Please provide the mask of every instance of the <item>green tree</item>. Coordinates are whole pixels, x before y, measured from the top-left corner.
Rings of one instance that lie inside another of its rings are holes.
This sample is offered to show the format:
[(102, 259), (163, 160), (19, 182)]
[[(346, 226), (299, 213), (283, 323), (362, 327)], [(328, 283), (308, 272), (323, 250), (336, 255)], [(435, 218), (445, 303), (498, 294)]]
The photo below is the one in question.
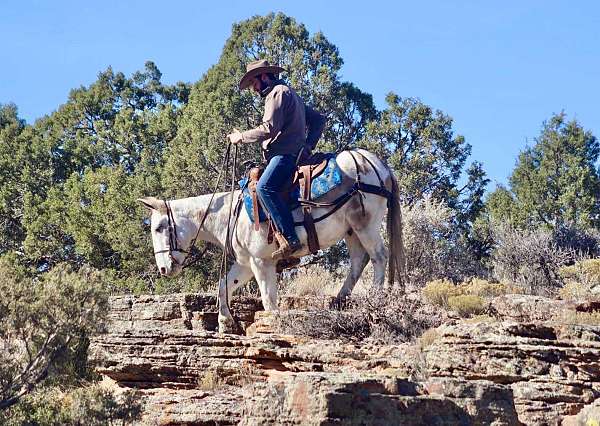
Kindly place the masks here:
[(182, 106), (187, 102), (189, 87), (182, 83), (171, 86), (162, 85), (160, 72), (152, 62), (147, 62), (144, 71), (136, 72), (129, 78), (110, 69), (99, 74), (98, 80), (92, 84), (72, 91), (66, 104), (53, 114), (38, 121), (32, 130), (30, 145), (42, 147), (46, 154), (51, 176), (39, 192), (25, 198), (24, 225), (26, 232), (24, 247), (27, 258), (40, 267), (47, 268), (64, 260), (76, 265), (90, 264), (99, 269), (111, 269), (125, 275), (134, 274), (145, 276), (153, 271), (151, 253), (143, 223), (144, 213), (134, 200), (141, 195), (161, 192), (160, 176), (165, 148), (176, 135)]
[[(328, 122), (323, 141), (318, 147), (322, 150), (331, 150), (354, 145), (355, 141), (362, 136), (367, 121), (376, 117), (376, 112), (371, 95), (366, 94), (350, 83), (340, 81), (339, 71), (343, 63), (337, 48), (320, 32), (311, 36), (303, 25), (282, 13), (255, 17), (233, 25), (231, 36), (226, 42), (219, 60), (192, 89), (189, 102), (184, 112), (179, 133), (167, 153), (163, 184), (168, 194), (179, 197), (206, 193), (212, 190), (226, 146), (225, 135), (235, 127), (243, 130), (257, 125), (262, 117), (262, 100), (248, 91), (240, 92), (237, 85), (249, 61), (265, 58), (288, 69), (283, 76), (307, 102), (328, 115)], [(259, 160), (259, 146), (241, 146), (240, 158)]]
[(24, 232), (21, 225), (22, 209), (22, 203), (21, 196), (22, 192), (20, 166), (21, 148), (20, 137), (25, 127), (24, 120), (19, 119), (16, 106), (12, 104), (4, 105), (0, 104), (0, 254), (19, 248), (20, 243), (24, 238)]
[(31, 127), (26, 125), (24, 121), (18, 117), (16, 105), (0, 105), (0, 255), (13, 250), (22, 252), (26, 231), (23, 220), (27, 204), (32, 198), (39, 197), (44, 191), (51, 179), (52, 174), (49, 154), (45, 147), (31, 142), (34, 133)]
[(455, 135), (452, 129), (453, 119), (439, 110), (434, 110), (417, 99), (400, 97), (391, 92), (386, 98), (388, 106), (381, 114), (380, 119), (369, 123), (365, 135), (360, 144), (388, 161), (398, 177), (401, 196), (405, 204), (411, 206), (426, 196), (442, 201), (457, 214), (458, 223), (465, 224), (473, 221), (483, 206), (482, 196), (488, 181), (480, 163), (475, 162), (466, 168), (466, 162), (471, 152), (471, 146), (465, 141), (463, 136)]
[(541, 133), (533, 147), (529, 147), (520, 153), (516, 166), (510, 178), (510, 190), (500, 187), (488, 197), (487, 206), (490, 215), (497, 221), (507, 221), (515, 226), (523, 228), (533, 228), (541, 226), (555, 230), (566, 224), (573, 224), (582, 228), (598, 227), (600, 223), (600, 178), (597, 167), (597, 163), (600, 152), (600, 143), (590, 131), (586, 131), (576, 120), (567, 121), (566, 113), (554, 114), (543, 126)]

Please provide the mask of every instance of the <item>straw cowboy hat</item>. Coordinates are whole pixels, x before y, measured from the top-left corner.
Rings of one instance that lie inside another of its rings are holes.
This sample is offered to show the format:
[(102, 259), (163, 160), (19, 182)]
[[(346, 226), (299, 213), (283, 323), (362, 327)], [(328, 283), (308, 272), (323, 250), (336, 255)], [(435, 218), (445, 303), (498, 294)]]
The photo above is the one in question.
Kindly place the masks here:
[(249, 63), (246, 68), (246, 72), (239, 82), (239, 86), (240, 90), (243, 90), (250, 86), (252, 78), (260, 74), (267, 73), (278, 74), (286, 70), (280, 66), (274, 65), (270, 65), (268, 61), (263, 59), (255, 61)]

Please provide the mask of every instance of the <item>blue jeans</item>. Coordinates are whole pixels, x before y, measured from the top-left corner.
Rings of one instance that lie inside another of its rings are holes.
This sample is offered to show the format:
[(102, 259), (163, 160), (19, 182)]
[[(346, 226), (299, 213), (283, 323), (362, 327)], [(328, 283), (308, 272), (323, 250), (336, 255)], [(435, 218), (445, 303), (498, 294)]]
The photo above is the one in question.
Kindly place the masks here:
[(289, 155), (277, 155), (272, 157), (259, 180), (256, 189), (261, 202), (268, 212), (277, 229), (286, 239), (290, 243), (299, 241), (298, 237), (295, 231), (294, 222), (289, 206), (285, 204), (279, 193), (289, 184), (296, 169), (296, 160), (295, 156)]

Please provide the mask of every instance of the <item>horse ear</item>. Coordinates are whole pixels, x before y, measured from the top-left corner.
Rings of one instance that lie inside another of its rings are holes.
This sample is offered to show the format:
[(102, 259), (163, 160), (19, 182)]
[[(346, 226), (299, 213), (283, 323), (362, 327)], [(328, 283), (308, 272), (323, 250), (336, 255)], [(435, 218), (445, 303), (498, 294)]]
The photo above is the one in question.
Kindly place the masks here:
[(156, 210), (162, 213), (165, 209), (164, 201), (161, 200), (154, 197), (145, 197), (143, 198), (138, 198), (137, 201), (141, 202), (146, 208), (152, 210)]

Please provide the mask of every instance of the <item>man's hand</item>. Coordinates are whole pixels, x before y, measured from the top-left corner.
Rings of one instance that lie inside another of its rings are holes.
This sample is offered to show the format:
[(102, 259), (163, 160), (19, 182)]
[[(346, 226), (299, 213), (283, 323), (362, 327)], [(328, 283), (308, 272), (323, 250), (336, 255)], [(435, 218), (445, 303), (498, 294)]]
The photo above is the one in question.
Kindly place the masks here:
[(228, 134), (227, 137), (232, 144), (237, 144), (242, 143), (242, 133), (238, 130), (234, 128), (232, 133)]

